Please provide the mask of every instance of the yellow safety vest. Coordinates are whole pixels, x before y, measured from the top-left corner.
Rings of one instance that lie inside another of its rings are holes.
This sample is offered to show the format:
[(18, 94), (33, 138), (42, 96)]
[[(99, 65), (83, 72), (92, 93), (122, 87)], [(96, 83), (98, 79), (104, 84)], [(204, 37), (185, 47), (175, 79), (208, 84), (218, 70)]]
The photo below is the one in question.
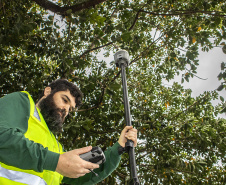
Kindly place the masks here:
[[(51, 171), (47, 170), (43, 170), (43, 172), (37, 172), (33, 170), (24, 170), (16, 167), (10, 166), (0, 162), (0, 185), (20, 185), (24, 184), (31, 185), (59, 185), (61, 181), (63, 178), (63, 176), (56, 172)], [(63, 153), (63, 150), (61, 144), (57, 142), (57, 141), (54, 135), (49, 130), (39, 110), (35, 108), (35, 104), (32, 98), (28, 92), (24, 91), (22, 91), (28, 95), (30, 103), (30, 116), (28, 122), (28, 128), (26, 133), (24, 134), (26, 138), (35, 142), (38, 143), (42, 144), (44, 148), (47, 147), (50, 151), (58, 153)], [(37, 110), (40, 117), (41, 121), (34, 116), (35, 110), (36, 109)]]

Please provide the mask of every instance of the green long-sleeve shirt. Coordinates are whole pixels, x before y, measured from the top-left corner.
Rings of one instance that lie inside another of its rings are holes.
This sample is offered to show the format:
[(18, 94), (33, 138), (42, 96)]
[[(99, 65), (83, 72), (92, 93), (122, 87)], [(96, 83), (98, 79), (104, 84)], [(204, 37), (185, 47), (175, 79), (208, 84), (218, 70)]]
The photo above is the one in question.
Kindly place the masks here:
[[(28, 96), (26, 93), (19, 92), (15, 92), (8, 95), (0, 99), (0, 162), (17, 167), (23, 169), (30, 169), (38, 172), (42, 172), (44, 170), (48, 170), (55, 171), (59, 158), (59, 154), (49, 151), (48, 148), (44, 148), (41, 144), (35, 143), (24, 137), (24, 135), (28, 128), (28, 121), (30, 114), (30, 104)], [(117, 167), (119, 163), (120, 159), (120, 155), (118, 153), (118, 149), (119, 145), (117, 141), (113, 146), (108, 148), (105, 152), (106, 162), (94, 171), (100, 175), (96, 177), (93, 173), (89, 173), (82, 177), (74, 179), (64, 177), (63, 182), (70, 184), (74, 184), (78, 185), (83, 184), (91, 185), (96, 183), (102, 180), (112, 173)]]

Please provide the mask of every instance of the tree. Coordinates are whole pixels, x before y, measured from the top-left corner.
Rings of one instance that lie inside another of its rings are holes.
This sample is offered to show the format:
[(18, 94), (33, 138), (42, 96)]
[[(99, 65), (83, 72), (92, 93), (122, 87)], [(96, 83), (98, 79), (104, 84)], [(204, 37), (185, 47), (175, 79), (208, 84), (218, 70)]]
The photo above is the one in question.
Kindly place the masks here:
[[(81, 109), (67, 119), (63, 135), (58, 136), (66, 150), (84, 146), (88, 144), (97, 145), (104, 149), (116, 142), (119, 135), (118, 131), (122, 129), (125, 124), (124, 119), (120, 74), (113, 61), (113, 53), (120, 49), (125, 49), (130, 53), (131, 59), (127, 72), (127, 79), (133, 124), (138, 129), (139, 145), (136, 149), (138, 175), (142, 184), (224, 184), (226, 180), (225, 175), (225, 137), (226, 123), (225, 119), (218, 119), (217, 115), (223, 108), (223, 103), (216, 106), (212, 105), (210, 101), (218, 98), (217, 91), (207, 92), (195, 98), (191, 96), (191, 90), (183, 88), (180, 84), (176, 83), (170, 88), (163, 85), (163, 80), (172, 80), (179, 72), (183, 73), (182, 82), (196, 75), (196, 69), (199, 63), (197, 58), (199, 46), (204, 51), (208, 51), (226, 39), (226, 2), (218, 0), (178, 0), (154, 1), (146, 0), (142, 1), (136, 0), (89, 0), (77, 1), (65, 0), (61, 1), (35, 0), (24, 0), (12, 1), (0, 0), (0, 64), (1, 72), (0, 85), (1, 89), (0, 96), (16, 91), (27, 90), (37, 99), (39, 92), (51, 81), (57, 78), (66, 78), (79, 85), (84, 94), (84, 103)], [(112, 175), (100, 184), (128, 184), (128, 156), (125, 154), (119, 167)], [(109, 57), (112, 62), (107, 62)]]

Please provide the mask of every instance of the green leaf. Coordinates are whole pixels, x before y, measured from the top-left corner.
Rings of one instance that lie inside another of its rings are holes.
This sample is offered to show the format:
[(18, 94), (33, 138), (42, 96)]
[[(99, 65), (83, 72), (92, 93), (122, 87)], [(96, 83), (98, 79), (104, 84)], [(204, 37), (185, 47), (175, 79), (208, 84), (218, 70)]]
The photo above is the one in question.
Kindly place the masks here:
[(126, 42), (130, 40), (130, 32), (127, 32), (123, 33), (121, 37), (123, 41), (125, 41)]
[(36, 7), (33, 7), (31, 10), (31, 12), (35, 13), (36, 11)]
[(223, 90), (224, 86), (222, 83), (217, 89), (217, 91), (219, 91)]
[(226, 107), (224, 107), (221, 111), (221, 113), (225, 113), (226, 111)]
[(223, 103), (224, 102), (224, 98), (221, 96), (220, 95), (220, 99)]
[(113, 83), (109, 85), (109, 88), (115, 91), (116, 91), (121, 88), (121, 84), (115, 83)]
[(68, 15), (72, 13), (72, 9), (68, 9), (66, 12), (67, 16)]
[(222, 62), (221, 65), (221, 70), (224, 70), (226, 67), (226, 66), (225, 62)]
[(226, 54), (226, 45), (224, 45), (222, 49), (223, 53)]

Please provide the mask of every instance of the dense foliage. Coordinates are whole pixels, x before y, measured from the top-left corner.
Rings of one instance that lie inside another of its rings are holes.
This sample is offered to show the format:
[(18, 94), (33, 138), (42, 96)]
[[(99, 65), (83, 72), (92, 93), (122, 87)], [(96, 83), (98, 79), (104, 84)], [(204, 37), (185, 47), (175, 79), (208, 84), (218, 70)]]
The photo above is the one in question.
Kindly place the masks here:
[[(40, 91), (51, 81), (58, 78), (66, 78), (80, 87), (84, 94), (84, 103), (80, 110), (68, 118), (63, 134), (58, 136), (66, 150), (86, 146), (87, 144), (98, 145), (104, 149), (116, 142), (120, 133), (125, 124), (120, 72), (113, 62), (113, 54), (119, 49), (124, 49), (129, 52), (131, 59), (127, 72), (127, 80), (133, 125), (138, 129), (139, 144), (136, 150), (137, 167), (139, 178), (142, 184), (225, 184), (226, 160), (225, 156), (226, 146), (226, 120), (217, 118), (219, 112), (225, 112), (223, 97), (218, 97), (217, 91), (207, 92), (195, 98), (191, 96), (191, 89), (184, 89), (179, 83), (174, 83), (172, 87), (163, 86), (163, 81), (173, 79), (177, 74), (182, 73), (182, 82), (194, 76), (198, 65), (198, 50), (201, 46), (203, 51), (208, 51), (215, 46), (222, 45), (225, 52), (225, 47), (222, 43), (226, 38), (226, 3), (221, 0), (167, 0), (163, 1), (137, 0), (61, 0), (57, 1), (37, 0), (0, 0), (0, 97), (15, 91), (25, 90), (30, 92), (36, 100)], [(129, 177), (128, 160), (129, 155), (125, 154), (118, 169), (108, 178), (99, 184), (128, 184)], [(221, 65), (222, 72), (218, 77), (220, 81), (218, 90), (225, 91), (225, 63)], [(210, 102), (219, 98), (223, 102), (219, 105), (214, 107)]]

